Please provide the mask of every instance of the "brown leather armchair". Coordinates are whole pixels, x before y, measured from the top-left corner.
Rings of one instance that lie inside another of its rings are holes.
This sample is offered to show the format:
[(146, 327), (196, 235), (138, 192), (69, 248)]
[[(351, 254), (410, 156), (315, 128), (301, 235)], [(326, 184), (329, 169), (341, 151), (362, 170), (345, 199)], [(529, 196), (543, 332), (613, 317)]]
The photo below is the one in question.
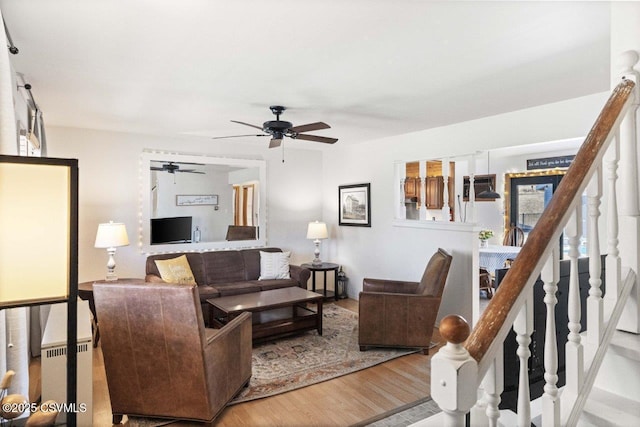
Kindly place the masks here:
[(190, 420), (209, 423), (222, 411), (227, 403), (248, 383), (251, 376), (252, 338), (251, 314), (245, 312), (220, 329), (206, 329), (203, 322), (197, 286), (164, 284), (150, 284), (134, 280), (126, 283), (95, 283), (93, 289), (97, 316), (100, 320), (101, 343), (114, 423), (120, 423), (124, 415)]
[(361, 352), (369, 347), (397, 347), (422, 348), (424, 354), (428, 354), (435, 322), (452, 258), (446, 251), (440, 249), (430, 259), (420, 282), (410, 282), (364, 278), (363, 283), (363, 290), (359, 295), (359, 343)]

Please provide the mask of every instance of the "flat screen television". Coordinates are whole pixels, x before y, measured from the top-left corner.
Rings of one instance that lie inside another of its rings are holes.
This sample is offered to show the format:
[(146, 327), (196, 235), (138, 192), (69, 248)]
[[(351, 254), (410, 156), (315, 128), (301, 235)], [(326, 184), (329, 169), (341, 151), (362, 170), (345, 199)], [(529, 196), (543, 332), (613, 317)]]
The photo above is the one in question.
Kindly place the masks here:
[(151, 219), (151, 244), (189, 243), (191, 242), (192, 227), (192, 216), (187, 216), (184, 217), (155, 218)]

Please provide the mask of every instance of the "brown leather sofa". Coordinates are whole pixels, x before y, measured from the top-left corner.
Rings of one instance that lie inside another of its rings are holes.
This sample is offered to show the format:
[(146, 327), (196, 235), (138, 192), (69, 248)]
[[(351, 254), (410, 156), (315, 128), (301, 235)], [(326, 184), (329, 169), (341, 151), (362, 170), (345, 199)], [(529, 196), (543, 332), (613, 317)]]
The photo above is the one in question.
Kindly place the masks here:
[(290, 279), (258, 280), (260, 273), (260, 251), (271, 252), (283, 252), (278, 248), (260, 248), (256, 249), (178, 253), (154, 255), (148, 257), (146, 261), (146, 281), (155, 282), (163, 282), (154, 260), (160, 260), (174, 258), (184, 254), (187, 258), (198, 287), (203, 312), (208, 320), (209, 305), (205, 300), (222, 296), (233, 295), (296, 286), (307, 289), (307, 283), (310, 276), (310, 270), (294, 265), (290, 265)]
[(412, 282), (365, 278), (363, 282), (363, 290), (359, 295), (359, 340), (360, 350), (366, 350), (370, 347), (397, 347), (422, 348), (424, 354), (428, 354), (435, 323), (452, 258), (445, 250), (439, 249), (430, 259), (420, 282)]
[(100, 319), (101, 343), (114, 423), (121, 423), (122, 415), (190, 420), (209, 423), (222, 411), (227, 403), (249, 382), (252, 371), (252, 326), (250, 313), (243, 313), (219, 330), (205, 329), (196, 286), (146, 283), (140, 280), (118, 283), (96, 282), (93, 287), (96, 310)]

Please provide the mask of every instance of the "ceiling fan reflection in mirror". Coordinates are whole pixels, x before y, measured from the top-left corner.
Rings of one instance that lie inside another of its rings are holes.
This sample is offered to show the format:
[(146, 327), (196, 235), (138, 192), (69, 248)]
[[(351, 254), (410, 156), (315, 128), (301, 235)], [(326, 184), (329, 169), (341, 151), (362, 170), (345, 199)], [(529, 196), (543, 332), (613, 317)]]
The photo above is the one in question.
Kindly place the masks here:
[[(205, 174), (205, 172), (194, 169), (181, 169), (180, 166), (181, 165), (204, 166), (204, 164), (198, 163), (176, 162), (167, 162), (153, 161), (152, 159), (150, 169), (152, 171), (166, 172), (173, 175), (174, 185), (176, 182), (175, 178), (177, 173)], [(153, 163), (159, 163), (161, 166), (154, 166)]]
[(157, 162), (162, 164), (160, 167), (156, 166), (151, 166), (149, 170), (160, 171), (165, 171), (171, 174), (180, 173), (186, 173), (205, 174), (205, 172), (199, 171), (195, 169), (180, 169), (180, 165), (193, 165), (204, 166), (204, 164), (198, 163), (173, 162), (165, 162), (167, 163)]
[(211, 139), (219, 139), (240, 137), (253, 136), (271, 136), (269, 148), (280, 147), (284, 137), (323, 143), (332, 144), (339, 140), (334, 138), (305, 134), (308, 132), (325, 129), (330, 129), (329, 125), (323, 122), (316, 122), (298, 126), (294, 126), (291, 122), (280, 120), (280, 116), (286, 109), (286, 107), (275, 105), (269, 107), (272, 112), (276, 117), (276, 120), (265, 121), (262, 126), (254, 125), (240, 121), (232, 120), (232, 122), (258, 129), (265, 133), (263, 134), (235, 135), (231, 136), (215, 137)]

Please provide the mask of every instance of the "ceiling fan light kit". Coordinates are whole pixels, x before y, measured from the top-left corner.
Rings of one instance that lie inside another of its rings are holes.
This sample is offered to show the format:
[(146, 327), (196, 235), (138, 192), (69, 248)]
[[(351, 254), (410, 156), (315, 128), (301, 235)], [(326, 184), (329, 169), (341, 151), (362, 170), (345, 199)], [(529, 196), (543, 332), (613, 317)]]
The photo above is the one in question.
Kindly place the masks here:
[(335, 143), (339, 140), (334, 138), (305, 134), (307, 132), (331, 128), (328, 124), (321, 122), (310, 123), (305, 125), (295, 126), (289, 121), (280, 120), (280, 116), (287, 108), (283, 106), (275, 105), (269, 107), (272, 113), (276, 116), (276, 120), (264, 121), (262, 127), (241, 121), (231, 120), (231, 122), (258, 129), (266, 134), (250, 135), (238, 135), (223, 137), (214, 137), (213, 139), (231, 138), (245, 136), (271, 136), (269, 148), (279, 147), (285, 137), (329, 144)]

